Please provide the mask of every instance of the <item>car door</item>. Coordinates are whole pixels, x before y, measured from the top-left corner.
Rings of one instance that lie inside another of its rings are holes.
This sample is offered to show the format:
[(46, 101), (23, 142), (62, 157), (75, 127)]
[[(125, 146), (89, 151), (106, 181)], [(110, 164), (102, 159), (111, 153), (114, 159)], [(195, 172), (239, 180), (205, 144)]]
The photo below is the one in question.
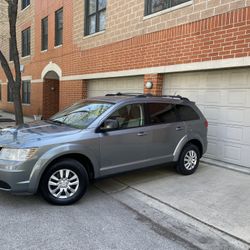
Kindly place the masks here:
[(148, 124), (150, 127), (149, 133), (148, 135), (151, 140), (151, 142), (149, 146), (147, 155), (148, 159), (152, 165), (164, 163), (173, 161), (174, 152), (178, 144), (185, 135), (186, 131), (185, 123), (180, 121), (176, 112), (176, 105), (162, 102), (153, 102), (146, 105), (148, 117)]
[(149, 139), (145, 130), (144, 109), (144, 104), (129, 104), (131, 105), (126, 105), (120, 108), (107, 118), (110, 120), (114, 120), (118, 121), (119, 127), (116, 129), (109, 131), (104, 131), (100, 133), (100, 153), (101, 157), (100, 164), (101, 166), (100, 171), (101, 175), (105, 175), (117, 173), (139, 168), (144, 166), (144, 162), (146, 158), (148, 145), (149, 145)]

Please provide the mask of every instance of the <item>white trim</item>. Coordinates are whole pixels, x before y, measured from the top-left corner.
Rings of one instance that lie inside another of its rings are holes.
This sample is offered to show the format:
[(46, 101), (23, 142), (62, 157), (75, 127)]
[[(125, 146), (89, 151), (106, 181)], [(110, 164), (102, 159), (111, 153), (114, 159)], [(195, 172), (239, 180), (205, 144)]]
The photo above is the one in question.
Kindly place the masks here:
[(86, 35), (82, 38), (85, 39), (92, 38), (93, 37), (104, 34), (105, 32), (105, 30), (103, 30), (89, 35)]
[(22, 80), (24, 81), (28, 80), (32, 80), (32, 76), (22, 76)]
[(31, 54), (30, 54), (26, 56), (22, 56), (21, 59), (21, 60), (30, 59), (31, 58)]
[(60, 77), (61, 81), (82, 80), (94, 79), (111, 78), (118, 77), (133, 76), (149, 74), (166, 73), (184, 72), (191, 71), (211, 70), (218, 69), (234, 68), (250, 66), (250, 57), (240, 57), (242, 58), (237, 58), (217, 60), (212, 61), (198, 62), (185, 64), (181, 64), (165, 66), (146, 68), (137, 69), (122, 71), (109, 72), (99, 73), (88, 74), (78, 75), (66, 76)]
[(63, 44), (58, 44), (60, 45), (54, 46), (54, 50), (55, 49), (59, 48), (63, 46)]
[(34, 79), (36, 80), (31, 80), (31, 83), (43, 83), (43, 79)]
[(62, 71), (60, 67), (57, 64), (50, 62), (43, 70), (41, 74), (41, 79), (45, 79), (44, 78), (48, 72), (53, 71), (58, 75), (59, 79), (61, 79), (62, 75)]
[(22, 2), (20, 8), (21, 6), (20, 10), (21, 8), (20, 12), (23, 12), (28, 9), (31, 5), (31, 3), (28, 5), (23, 9), (22, 8)]
[(165, 9), (152, 14), (147, 15), (143, 17), (143, 20), (151, 19), (152, 18), (165, 14), (176, 10), (182, 8), (189, 6), (193, 4), (193, 0), (186, 2), (175, 6), (170, 8)]

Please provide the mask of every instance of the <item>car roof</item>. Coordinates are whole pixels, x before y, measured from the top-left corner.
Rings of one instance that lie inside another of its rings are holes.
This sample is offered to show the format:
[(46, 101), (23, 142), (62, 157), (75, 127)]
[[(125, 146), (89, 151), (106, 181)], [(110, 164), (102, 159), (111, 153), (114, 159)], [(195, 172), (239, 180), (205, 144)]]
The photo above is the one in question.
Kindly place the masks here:
[(192, 103), (188, 98), (177, 95), (175, 96), (167, 95), (159, 96), (155, 96), (151, 94), (131, 93), (120, 93), (120, 92), (116, 94), (108, 94), (104, 96), (99, 96), (91, 98), (88, 98), (88, 100), (95, 101), (100, 101), (114, 103), (120, 103), (134, 101), (138, 102), (139, 99), (142, 102), (164, 102), (177, 104), (182, 103)]

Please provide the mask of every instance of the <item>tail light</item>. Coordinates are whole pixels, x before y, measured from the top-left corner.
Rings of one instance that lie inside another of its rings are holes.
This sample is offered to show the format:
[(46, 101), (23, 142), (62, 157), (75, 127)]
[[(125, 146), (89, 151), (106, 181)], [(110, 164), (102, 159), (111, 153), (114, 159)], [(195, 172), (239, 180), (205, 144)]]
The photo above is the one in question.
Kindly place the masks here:
[(207, 129), (208, 127), (208, 122), (209, 121), (205, 120), (204, 124)]

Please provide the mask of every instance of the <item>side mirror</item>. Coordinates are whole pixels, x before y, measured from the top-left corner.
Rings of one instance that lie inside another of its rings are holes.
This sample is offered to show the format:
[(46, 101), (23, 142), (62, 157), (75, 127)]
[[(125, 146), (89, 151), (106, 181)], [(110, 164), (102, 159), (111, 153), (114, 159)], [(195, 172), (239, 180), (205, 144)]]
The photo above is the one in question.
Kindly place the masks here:
[(109, 119), (107, 119), (102, 125), (100, 128), (100, 130), (104, 132), (107, 131), (114, 130), (119, 128), (119, 124), (117, 120)]

